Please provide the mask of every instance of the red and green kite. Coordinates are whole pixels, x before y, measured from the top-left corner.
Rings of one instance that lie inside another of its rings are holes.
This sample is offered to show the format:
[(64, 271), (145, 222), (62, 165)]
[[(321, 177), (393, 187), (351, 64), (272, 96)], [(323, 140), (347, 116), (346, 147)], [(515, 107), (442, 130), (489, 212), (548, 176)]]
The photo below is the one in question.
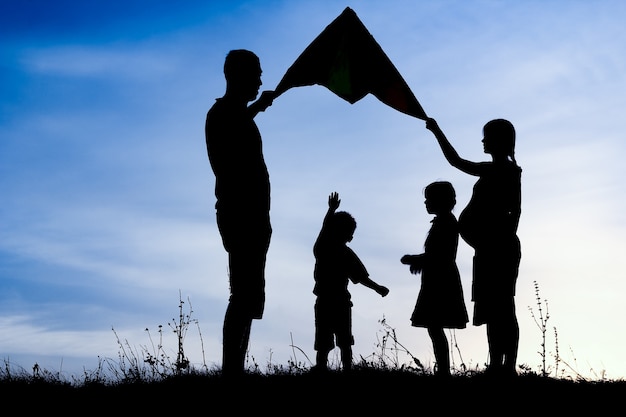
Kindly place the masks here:
[(351, 8), (348, 7), (318, 35), (289, 68), (276, 88), (276, 97), (292, 87), (307, 86), (316, 84), (324, 86), (343, 99), (353, 104), (370, 93), (389, 106), (399, 111), (423, 120), (427, 120), (427, 115), (401, 75), (376, 41)]

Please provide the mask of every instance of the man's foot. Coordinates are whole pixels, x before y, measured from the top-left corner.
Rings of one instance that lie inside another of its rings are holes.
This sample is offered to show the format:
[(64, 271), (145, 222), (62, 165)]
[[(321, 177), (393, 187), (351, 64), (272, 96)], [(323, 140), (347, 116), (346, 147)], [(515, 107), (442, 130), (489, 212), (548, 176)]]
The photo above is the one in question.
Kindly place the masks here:
[(325, 366), (319, 365), (315, 365), (310, 368), (310, 373), (315, 374), (321, 374), (326, 373), (328, 372), (328, 368)]

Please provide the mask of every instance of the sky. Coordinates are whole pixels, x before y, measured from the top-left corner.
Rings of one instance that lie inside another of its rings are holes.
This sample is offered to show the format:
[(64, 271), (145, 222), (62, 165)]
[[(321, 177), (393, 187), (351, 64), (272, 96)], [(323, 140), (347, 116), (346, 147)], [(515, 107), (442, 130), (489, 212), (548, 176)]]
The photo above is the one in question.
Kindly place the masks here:
[[(229, 49), (252, 49), (261, 58), (263, 90), (273, 90), (300, 52), (347, 7), (352, 8), (397, 68), (429, 116), (434, 117), (462, 157), (476, 161), (488, 160), (481, 147), (483, 125), (493, 118), (509, 118), (517, 130), (516, 158), (522, 169), (521, 264), (515, 300), (520, 328), (519, 364), (538, 372), (544, 367), (558, 376), (619, 379), (626, 377), (624, 318), (626, 314), (626, 197), (624, 178), (626, 83), (626, 3), (617, 0), (481, 1), (294, 1), (278, 0), (165, 2), (137, 0), (0, 2), (0, 357), (15, 369), (31, 370), (34, 364), (68, 378), (118, 360), (123, 351), (141, 358), (162, 342), (164, 353), (175, 360), (178, 346), (174, 331), (181, 311), (189, 318), (184, 335), (184, 350), (193, 366), (221, 366), (221, 330), (228, 297), (227, 259), (215, 224), (213, 178), (206, 152), (203, 127), (207, 109), (224, 93), (223, 60)], [(374, 360), (384, 355), (405, 365), (415, 356), (426, 368), (435, 365), (427, 330), (409, 325), (421, 281), (399, 262), (403, 254), (420, 253), (432, 218), (424, 209), (423, 187), (435, 180), (451, 181), (457, 192), (456, 216), (468, 202), (475, 179), (449, 166), (423, 120), (398, 112), (370, 95), (351, 105), (322, 86), (290, 88), (257, 118), (271, 180), (273, 235), (267, 262), (266, 308), (263, 319), (253, 321), (248, 364), (264, 370), (294, 362), (310, 366), (313, 359), (313, 247), (332, 191), (339, 192), (341, 206), (358, 220), (352, 246), (374, 279), (391, 290), (385, 299), (364, 286), (351, 284), (355, 360)], [(482, 370), (488, 359), (486, 331), (473, 325), (450, 333), (453, 366)], [(457, 257), (470, 319), (473, 305), (470, 299), (472, 250), (461, 240)]]

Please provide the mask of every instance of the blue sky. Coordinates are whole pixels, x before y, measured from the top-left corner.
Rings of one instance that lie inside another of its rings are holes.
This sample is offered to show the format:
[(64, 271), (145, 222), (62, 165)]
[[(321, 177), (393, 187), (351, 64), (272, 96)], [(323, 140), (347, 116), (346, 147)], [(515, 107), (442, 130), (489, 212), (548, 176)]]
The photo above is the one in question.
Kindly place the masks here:
[[(179, 293), (198, 324), (190, 328), (184, 344), (192, 364), (220, 365), (222, 321), (228, 295), (226, 256), (214, 223), (213, 179), (206, 153), (203, 128), (206, 111), (224, 91), (223, 60), (229, 49), (248, 48), (260, 55), (265, 89), (273, 89), (298, 55), (346, 6), (352, 7), (406, 80), (429, 116), (435, 117), (463, 158), (485, 161), (481, 143), (483, 123), (498, 116), (512, 120), (518, 132), (516, 157), (523, 170), (523, 201), (520, 228), (523, 255), (516, 300), (521, 332), (519, 363), (539, 370), (542, 335), (530, 312), (538, 313), (534, 282), (538, 282), (541, 301), (548, 300), (547, 364), (554, 368), (556, 351), (564, 361), (558, 368), (587, 377), (626, 378), (624, 343), (626, 244), (624, 163), (626, 120), (621, 113), (626, 106), (625, 3), (618, 1), (315, 1), (186, 1), (183, 6), (174, 2), (110, 1), (2, 2), (0, 9), (0, 196), (0, 357), (28, 371), (34, 363), (68, 375), (95, 368), (100, 358), (118, 359), (117, 337), (141, 351), (159, 329), (178, 317)], [(407, 349), (429, 367), (435, 361), (426, 329), (410, 327), (409, 319), (419, 288), (419, 279), (398, 261), (404, 253), (420, 253), (431, 218), (423, 206), (422, 188), (433, 180), (451, 180), (457, 191), (457, 215), (468, 200), (475, 179), (450, 168), (422, 120), (397, 112), (370, 95), (351, 106), (321, 86), (290, 89), (257, 117), (272, 182), (272, 217), (274, 232), (267, 265), (267, 305), (264, 320), (254, 322), (249, 355), (262, 368), (294, 359), (309, 364), (302, 352), (313, 360), (313, 246), (331, 192), (338, 191), (343, 209), (352, 213), (359, 224), (352, 245), (375, 280), (391, 289), (386, 299), (359, 285), (352, 285), (355, 359), (372, 357), (383, 334), (380, 320), (384, 318)], [(455, 333), (454, 363), (482, 367), (487, 360), (485, 327), (470, 327)], [(470, 313), (471, 250), (462, 242), (457, 257)], [(164, 333), (165, 350), (175, 357), (176, 340), (170, 330)]]

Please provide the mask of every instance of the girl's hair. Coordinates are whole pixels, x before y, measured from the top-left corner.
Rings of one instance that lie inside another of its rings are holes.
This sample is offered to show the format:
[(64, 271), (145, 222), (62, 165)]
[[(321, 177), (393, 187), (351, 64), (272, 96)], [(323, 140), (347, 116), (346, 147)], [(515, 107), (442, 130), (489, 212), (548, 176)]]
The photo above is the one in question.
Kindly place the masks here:
[(483, 128), (483, 132), (485, 136), (489, 135), (490, 136), (497, 137), (500, 144), (497, 146), (501, 146), (503, 148), (516, 166), (517, 164), (515, 157), (515, 144), (516, 136), (515, 129), (512, 123), (505, 119), (493, 119), (485, 124)]
[(442, 208), (451, 211), (454, 207), (456, 203), (456, 195), (455, 190), (453, 186), (450, 182), (446, 181), (435, 181), (426, 186), (424, 190), (424, 196), (429, 199), (436, 201), (436, 204)]

